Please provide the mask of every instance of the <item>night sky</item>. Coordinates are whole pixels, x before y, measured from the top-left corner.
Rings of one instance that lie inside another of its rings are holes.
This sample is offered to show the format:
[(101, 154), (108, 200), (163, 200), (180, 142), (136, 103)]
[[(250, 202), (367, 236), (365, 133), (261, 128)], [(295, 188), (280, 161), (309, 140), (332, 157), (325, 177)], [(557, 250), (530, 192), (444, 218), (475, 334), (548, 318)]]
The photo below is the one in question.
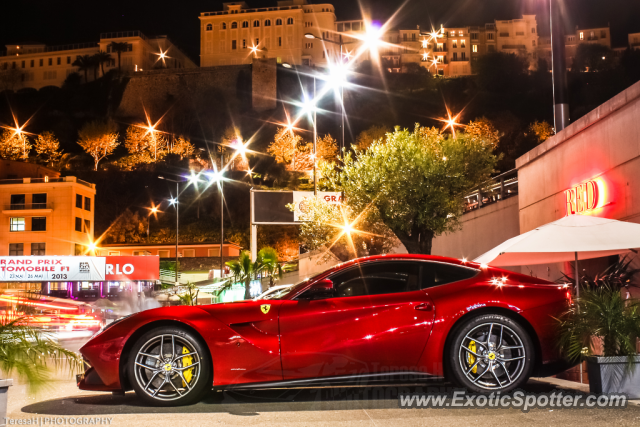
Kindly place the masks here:
[[(165, 34), (197, 61), (199, 52), (199, 22), (198, 17), (200, 12), (221, 10), (223, 2), (214, 0), (189, 0), (177, 1), (155, 0), (109, 0), (100, 2), (93, 0), (15, 0), (2, 2), (2, 26), (0, 30), (0, 45), (36, 41), (50, 45), (98, 41), (99, 32), (131, 30), (140, 30), (149, 36)], [(442, 22), (445, 26), (478, 25), (498, 19), (518, 18), (522, 13), (537, 13), (540, 34), (548, 34), (548, 0), (409, 0), (405, 2), (386, 0), (337, 0), (330, 3), (335, 6), (338, 20), (357, 19), (361, 17), (361, 9), (369, 12), (374, 19), (384, 22), (400, 9), (393, 21), (393, 27), (412, 27), (419, 24), (426, 28), (432, 24), (438, 28)], [(640, 0), (563, 0), (566, 7), (565, 24), (568, 29), (573, 29), (577, 24), (583, 28), (611, 25), (614, 47), (626, 45), (627, 32), (640, 32)], [(263, 7), (276, 5), (276, 0), (247, 0), (249, 7)]]

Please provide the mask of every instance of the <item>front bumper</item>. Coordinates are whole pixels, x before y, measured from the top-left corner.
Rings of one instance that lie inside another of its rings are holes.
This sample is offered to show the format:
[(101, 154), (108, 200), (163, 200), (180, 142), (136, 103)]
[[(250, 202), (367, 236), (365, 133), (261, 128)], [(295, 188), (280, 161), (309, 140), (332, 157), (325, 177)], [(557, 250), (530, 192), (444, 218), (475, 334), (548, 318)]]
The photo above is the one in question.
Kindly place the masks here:
[(93, 391), (123, 391), (119, 388), (116, 388), (105, 385), (101, 378), (93, 367), (89, 367), (82, 373), (76, 375), (76, 379), (78, 388), (82, 390)]

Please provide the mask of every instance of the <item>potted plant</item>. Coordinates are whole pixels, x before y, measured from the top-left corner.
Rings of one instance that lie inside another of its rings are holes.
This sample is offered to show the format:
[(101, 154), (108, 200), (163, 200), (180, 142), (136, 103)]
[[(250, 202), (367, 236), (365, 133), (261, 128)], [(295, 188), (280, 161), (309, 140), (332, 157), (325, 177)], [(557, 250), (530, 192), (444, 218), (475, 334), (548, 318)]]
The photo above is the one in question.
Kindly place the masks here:
[(637, 353), (636, 343), (640, 335), (640, 300), (629, 298), (628, 287), (633, 285), (631, 281), (633, 276), (638, 270), (629, 269), (630, 262), (624, 259), (610, 267), (602, 274), (594, 278), (586, 277), (580, 278), (581, 288), (580, 297), (575, 300), (573, 305), (559, 319), (559, 341), (560, 349), (570, 361), (581, 361), (586, 358), (589, 377), (590, 391), (594, 393), (626, 393), (629, 398), (640, 398), (640, 357)]
[(46, 386), (51, 374), (50, 367), (68, 367), (71, 374), (82, 367), (82, 360), (73, 352), (65, 349), (52, 339), (48, 333), (29, 324), (29, 317), (12, 318), (5, 316), (0, 319), (0, 370), (2, 374), (0, 381), (0, 420), (6, 419), (8, 388), (13, 385), (13, 380), (6, 378), (12, 375), (16, 375), (26, 382), (31, 392), (35, 392)]

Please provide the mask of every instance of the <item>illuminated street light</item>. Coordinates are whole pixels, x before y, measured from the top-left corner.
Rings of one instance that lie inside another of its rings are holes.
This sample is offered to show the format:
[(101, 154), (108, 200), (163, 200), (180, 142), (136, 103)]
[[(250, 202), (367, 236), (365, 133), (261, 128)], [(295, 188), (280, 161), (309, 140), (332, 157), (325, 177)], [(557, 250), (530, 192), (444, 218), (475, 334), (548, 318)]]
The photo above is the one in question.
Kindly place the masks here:
[(169, 203), (173, 206), (175, 206), (176, 214), (176, 243), (175, 247), (176, 251), (175, 256), (176, 265), (175, 274), (175, 284), (177, 285), (179, 284), (178, 273), (178, 256), (179, 234), (179, 184), (186, 181), (179, 181), (164, 177), (165, 176), (158, 176), (158, 178), (164, 180), (176, 183), (176, 198), (169, 198)]

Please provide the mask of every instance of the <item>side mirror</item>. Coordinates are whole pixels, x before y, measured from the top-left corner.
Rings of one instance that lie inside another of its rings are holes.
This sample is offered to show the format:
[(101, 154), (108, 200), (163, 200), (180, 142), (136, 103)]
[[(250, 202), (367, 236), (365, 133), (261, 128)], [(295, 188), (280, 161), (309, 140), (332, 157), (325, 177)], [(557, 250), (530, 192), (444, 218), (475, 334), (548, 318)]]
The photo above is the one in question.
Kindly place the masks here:
[(329, 279), (323, 279), (313, 284), (309, 290), (310, 291), (314, 293), (325, 292), (331, 292), (335, 289), (334, 288), (333, 282)]

